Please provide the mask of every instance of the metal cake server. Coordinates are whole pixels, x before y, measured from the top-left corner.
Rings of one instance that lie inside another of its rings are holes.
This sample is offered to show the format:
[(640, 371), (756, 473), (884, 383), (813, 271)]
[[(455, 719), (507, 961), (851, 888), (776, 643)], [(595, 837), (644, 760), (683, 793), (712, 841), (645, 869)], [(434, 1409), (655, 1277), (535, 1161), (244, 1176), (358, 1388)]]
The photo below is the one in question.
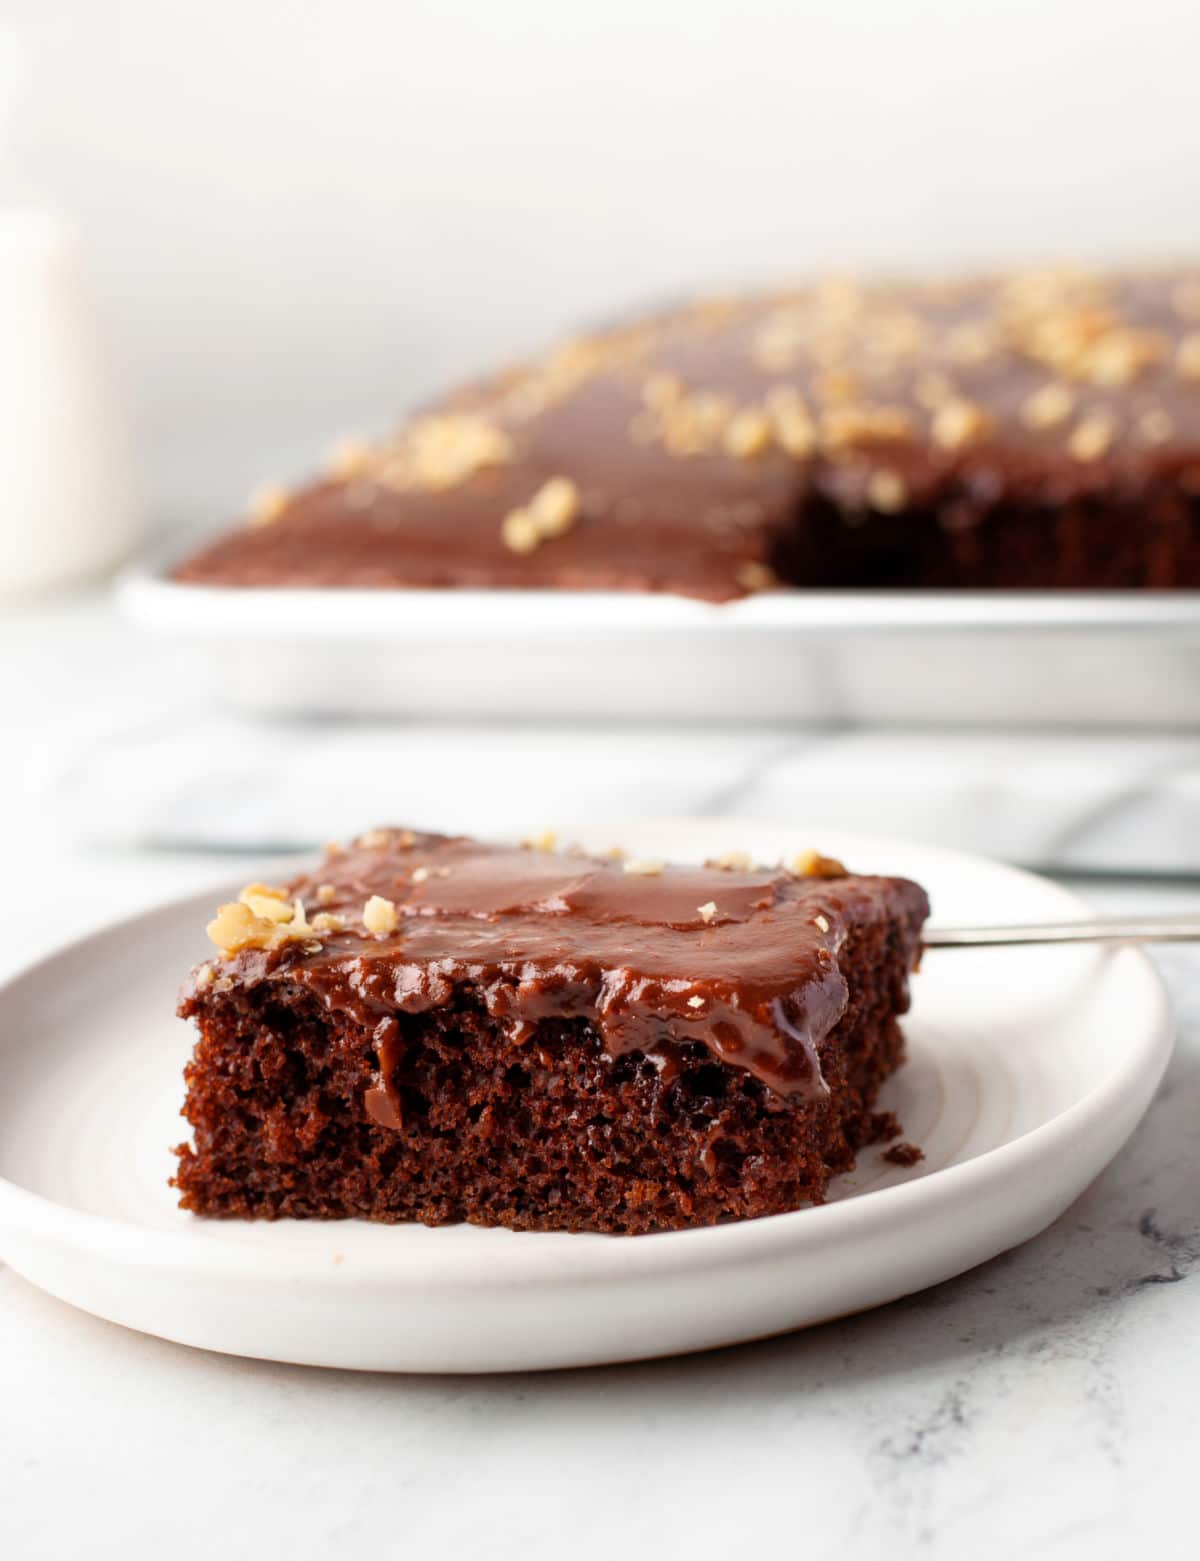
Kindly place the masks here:
[(1175, 914), (1105, 917), (1042, 923), (987, 926), (926, 927), (923, 940), (927, 948), (975, 947), (1010, 945), (1073, 943), (1137, 943), (1200, 941), (1200, 912)]

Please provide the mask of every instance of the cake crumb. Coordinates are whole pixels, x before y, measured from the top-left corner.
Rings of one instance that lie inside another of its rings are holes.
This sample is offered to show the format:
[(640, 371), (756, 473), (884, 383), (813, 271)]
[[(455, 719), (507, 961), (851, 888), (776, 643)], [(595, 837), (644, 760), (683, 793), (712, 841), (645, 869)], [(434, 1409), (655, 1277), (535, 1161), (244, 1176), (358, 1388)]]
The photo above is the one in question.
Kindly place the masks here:
[(546, 829), (536, 835), (522, 839), (520, 843), (523, 848), (530, 850), (546, 853), (554, 852), (557, 842), (557, 836), (555, 831), (551, 829)]
[(717, 907), (714, 901), (711, 900), (697, 907), (698, 913), (704, 923), (709, 925), (713, 920), (717, 913)]
[(388, 831), (383, 829), (373, 829), (365, 832), (359, 836), (356, 843), (360, 848), (370, 850), (382, 849), (388, 844), (390, 836)]
[(362, 915), (363, 924), (369, 932), (383, 934), (393, 932), (397, 925), (397, 911), (393, 901), (378, 895), (371, 895), (365, 903)]
[(723, 871), (735, 871), (748, 872), (753, 871), (755, 865), (752, 856), (747, 852), (739, 850), (731, 850), (708, 860), (705, 865)]
[(642, 859), (631, 859), (623, 861), (623, 869), (625, 873), (637, 876), (658, 876), (662, 874), (665, 865), (662, 859), (652, 858), (644, 858)]
[(427, 881), (430, 875), (428, 867), (423, 866), (419, 866), (412, 871), (411, 880), (413, 884), (422, 884)]
[(882, 1153), (882, 1158), (889, 1163), (904, 1167), (912, 1167), (924, 1159), (924, 1153), (922, 1149), (906, 1141), (902, 1141), (891, 1146)]

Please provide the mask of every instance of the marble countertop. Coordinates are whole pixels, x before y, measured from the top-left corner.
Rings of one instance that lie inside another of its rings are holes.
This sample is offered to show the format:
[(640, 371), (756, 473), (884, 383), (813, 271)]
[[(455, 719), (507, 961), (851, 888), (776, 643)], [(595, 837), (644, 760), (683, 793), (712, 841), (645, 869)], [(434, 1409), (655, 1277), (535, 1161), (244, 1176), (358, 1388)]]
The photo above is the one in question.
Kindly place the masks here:
[[(1181, 1041), (1164, 1085), (1132, 1143), (1068, 1213), (1036, 1241), (932, 1292), (806, 1333), (690, 1359), (536, 1377), (428, 1379), (333, 1373), (218, 1357), (138, 1336), (71, 1310), (0, 1268), (0, 1555), (26, 1561), (63, 1557), (329, 1556), (376, 1548), (423, 1557), (575, 1557), (787, 1554), (953, 1558), (1194, 1556), (1196, 1531), (1187, 1494), (1200, 1418), (1200, 950), (1178, 947), (1156, 955), (1177, 1005)], [(291, 820), (304, 796), (262, 775), (261, 756), (297, 751), (314, 736), (269, 730), (243, 768), (207, 770), (179, 740), (179, 692), (195, 669), (148, 654), (94, 599), (15, 615), (0, 624), (6, 724), (14, 757), (0, 769), (0, 802), (9, 821), (0, 974), (106, 917), (241, 873), (259, 851), (299, 844)], [(582, 799), (569, 791), (571, 743), (595, 767), (608, 749), (616, 813), (690, 811), (811, 820), (811, 794), (787, 770), (815, 750), (808, 735), (761, 731), (734, 745), (720, 732), (641, 736), (641, 748), (596, 734), (462, 730), (415, 735), (452, 773), (474, 746), (493, 768), (522, 767), (532, 744), (558, 742), (566, 774), (560, 793), (530, 798), (509, 787), (484, 823), (497, 828), (516, 816), (579, 817), (597, 807), (594, 772)], [(1187, 908), (1200, 896), (1198, 882), (1089, 878), (1083, 890), (1100, 909)], [(318, 788), (325, 834), (366, 823)], [(1137, 803), (1167, 846), (1180, 821), (1145, 792)], [(445, 822), (471, 802), (469, 772), (460, 793), (430, 797)], [(673, 795), (652, 759), (693, 774), (691, 795)], [(221, 839), (205, 795), (239, 820)], [(1165, 756), (1128, 749), (1130, 774)], [(1084, 852), (1059, 866), (1112, 866)], [(995, 827), (975, 809), (975, 833)], [(200, 709), (215, 731), (226, 717)]]

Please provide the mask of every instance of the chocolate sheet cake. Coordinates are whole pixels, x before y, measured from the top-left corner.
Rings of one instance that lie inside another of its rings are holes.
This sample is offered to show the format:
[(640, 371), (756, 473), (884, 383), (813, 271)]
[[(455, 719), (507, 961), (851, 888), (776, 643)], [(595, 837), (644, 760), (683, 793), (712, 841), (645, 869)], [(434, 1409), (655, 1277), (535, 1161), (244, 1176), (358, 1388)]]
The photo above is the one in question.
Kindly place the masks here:
[(189, 558), (174, 574), (183, 583), (249, 587), (543, 587), (671, 591), (719, 601), (774, 587), (1197, 588), (1200, 584), (1200, 268), (1106, 275), (1058, 267), (977, 280), (863, 284), (842, 279), (752, 296), (707, 299), (563, 343), (535, 360), (443, 398), (380, 443), (348, 439), (334, 451), (325, 476), (293, 492), (267, 487), (252, 501), (250, 522)]
[(902, 879), (858, 876), (811, 852), (784, 867), (760, 868), (737, 853), (701, 868), (594, 857), (537, 846), (501, 848), (463, 839), (384, 829), (364, 836), (281, 889), (252, 884), (209, 925), (217, 955), (190, 974), (179, 1007), (199, 1028), (184, 1107), (195, 1141), (179, 1149), (181, 1205), (199, 1214), (241, 1217), (339, 1217), (636, 1233), (788, 1211), (823, 1198), (830, 1176), (852, 1165), (857, 1149), (897, 1127), (872, 1111), (879, 1085), (902, 1059), (900, 1026), (929, 903), (918, 885)]

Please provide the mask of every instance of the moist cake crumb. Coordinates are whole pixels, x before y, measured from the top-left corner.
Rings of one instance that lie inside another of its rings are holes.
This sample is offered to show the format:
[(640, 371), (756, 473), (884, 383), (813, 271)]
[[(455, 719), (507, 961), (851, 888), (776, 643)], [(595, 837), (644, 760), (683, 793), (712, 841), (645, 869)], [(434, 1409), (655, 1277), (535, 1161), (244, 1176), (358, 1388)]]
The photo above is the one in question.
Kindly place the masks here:
[(924, 1152), (918, 1147), (906, 1141), (902, 1141), (887, 1148), (883, 1153), (882, 1158), (891, 1163), (905, 1167), (911, 1167), (924, 1159)]

